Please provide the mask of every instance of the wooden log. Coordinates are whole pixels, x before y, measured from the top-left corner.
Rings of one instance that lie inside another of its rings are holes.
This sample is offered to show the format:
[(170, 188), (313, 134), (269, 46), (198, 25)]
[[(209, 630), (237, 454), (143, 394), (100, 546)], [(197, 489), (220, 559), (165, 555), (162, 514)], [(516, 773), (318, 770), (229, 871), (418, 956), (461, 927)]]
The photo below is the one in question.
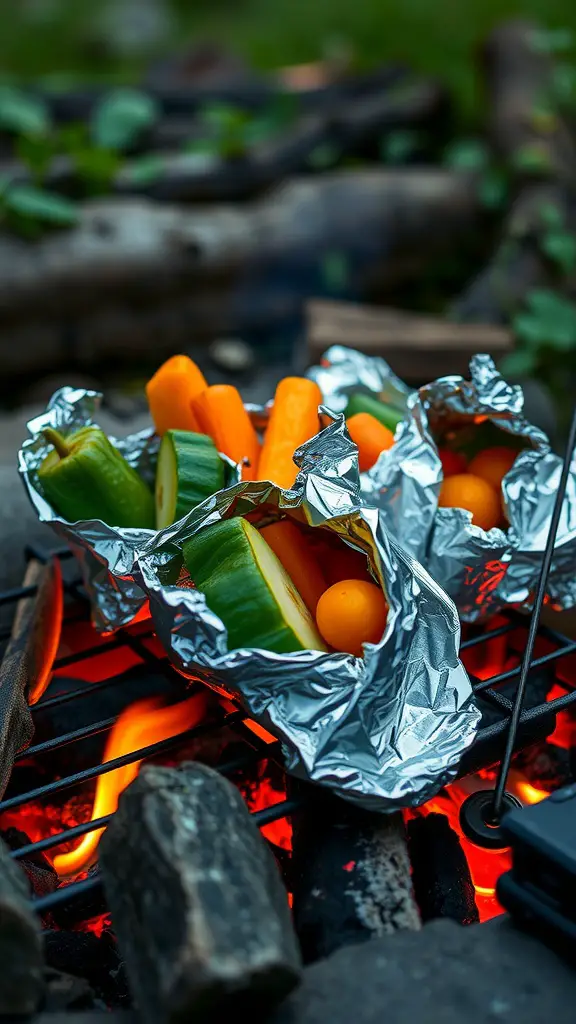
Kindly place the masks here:
[[(222, 159), (217, 152), (205, 159), (184, 151), (163, 152), (158, 158), (159, 174), (147, 182), (141, 178), (139, 161), (125, 161), (111, 189), (119, 195), (145, 195), (158, 200), (173, 202), (237, 201), (253, 197), (293, 174), (305, 170), (312, 155), (321, 146), (334, 153), (334, 160), (359, 153), (371, 142), (377, 144), (387, 132), (399, 128), (417, 130), (445, 123), (449, 106), (446, 91), (434, 80), (414, 79), (389, 90), (380, 89), (346, 100), (341, 99), (300, 116), (289, 128), (272, 138), (249, 146), (245, 155), (235, 159)], [(195, 138), (207, 138), (204, 124), (182, 119), (161, 123), (147, 138), (149, 150), (166, 149), (167, 145), (178, 147)], [(81, 186), (72, 162), (67, 157), (57, 157), (48, 170), (46, 184), (50, 189), (76, 195)], [(13, 160), (0, 165), (0, 172), (14, 182), (27, 182), (31, 179), (28, 170)]]
[(0, 1015), (26, 1015), (34, 1013), (38, 1009), (44, 990), (43, 964), (40, 925), (30, 905), (27, 879), (21, 869), (12, 859), (6, 846), (0, 840)]
[(386, 307), (372, 307), (340, 302), (313, 300), (306, 305), (307, 335), (307, 354), (310, 364), (316, 364), (325, 350), (332, 345), (349, 346), (370, 355), (383, 357), (403, 380), (420, 384), (446, 374), (468, 374), (470, 357), (479, 351), (499, 358), (513, 347), (512, 335), (508, 330), (488, 324), (461, 324)]
[[(507, 324), (532, 289), (557, 284), (562, 275), (544, 253), (541, 242), (549, 228), (545, 210), (551, 206), (556, 208), (561, 225), (572, 232), (576, 227), (576, 209), (571, 191), (576, 167), (576, 141), (558, 111), (552, 108), (546, 117), (539, 113), (550, 89), (554, 66), (549, 56), (539, 50), (536, 42), (537, 26), (523, 21), (512, 21), (496, 29), (489, 38), (484, 50), (484, 67), (490, 108), (489, 125), (490, 136), (498, 152), (515, 171), (519, 180), (524, 182), (502, 231), (501, 239), (489, 264), (470, 284), (452, 306), (451, 314), (458, 320)], [(524, 158), (531, 153), (539, 156), (537, 169)]]
[(32, 594), (21, 599), (18, 603), (10, 640), (0, 667), (0, 797), (4, 794), (12, 769), (16, 754), (31, 741), (33, 728), (28, 702), (38, 699), (48, 683), (59, 640), (62, 615), (62, 588), (59, 564), (55, 561), (43, 565), (33, 560), (28, 565), (24, 579), (24, 587), (35, 587)]
[(261, 1012), (281, 999), (298, 982), (299, 956), (284, 889), (273, 858), (251, 817), (237, 789), (213, 770), (199, 764), (188, 764), (178, 769), (144, 768), (137, 780), (123, 793), (118, 810), (100, 844), (100, 863), (114, 927), (125, 962), (132, 993), (145, 1018), (151, 1022), (207, 1021), (256, 1008)]
[(407, 823), (408, 848), (412, 870), (412, 878), (416, 900), (424, 923), (439, 917), (451, 919), (462, 925), (467, 925), (480, 921), (475, 899), (475, 892), (466, 857), (457, 834), (451, 827), (447, 817), (441, 814), (432, 813), (414, 818)]
[(452, 248), (478, 224), (482, 213), (472, 176), (444, 169), (414, 168), (336, 172), (306, 179), (295, 178), (262, 199), (240, 206), (222, 204), (193, 210), (162, 205), (135, 198), (100, 200), (82, 205), (79, 223), (70, 230), (48, 234), (32, 244), (6, 234), (0, 235), (0, 323), (30, 321), (51, 315), (68, 322), (84, 310), (94, 310), (119, 298), (126, 303), (190, 293), (193, 283), (204, 289), (208, 281), (238, 282), (239, 275), (269, 271), (271, 266), (316, 266), (326, 252), (345, 252), (371, 270), (383, 287), (409, 278), (442, 252)]
[(413, 893), (404, 825), (401, 814), (381, 815), (362, 812), (324, 793), (316, 794), (312, 787), (290, 781), (292, 794), (306, 795), (301, 808), (292, 817), (293, 833), (291, 874), (294, 922), (306, 964), (329, 955), (341, 947), (400, 930), (420, 928), (420, 917)]
[(530, 173), (527, 161), (521, 158), (531, 152), (540, 155), (541, 173), (572, 184), (576, 166), (576, 142), (558, 110), (552, 95), (554, 60), (538, 43), (538, 34), (544, 35), (542, 28), (532, 22), (519, 19), (500, 24), (490, 35), (483, 50), (483, 64), (489, 104), (489, 133), (498, 153), (520, 174)]

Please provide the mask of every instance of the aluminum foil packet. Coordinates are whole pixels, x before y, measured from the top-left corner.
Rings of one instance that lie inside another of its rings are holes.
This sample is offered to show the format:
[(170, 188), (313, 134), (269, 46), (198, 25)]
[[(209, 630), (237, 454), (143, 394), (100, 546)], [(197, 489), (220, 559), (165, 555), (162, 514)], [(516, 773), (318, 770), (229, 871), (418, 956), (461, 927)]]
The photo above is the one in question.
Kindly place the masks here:
[[(84, 585), (90, 601), (93, 623), (100, 633), (109, 633), (127, 625), (146, 609), (146, 596), (130, 574), (138, 549), (143, 547), (154, 535), (154, 530), (113, 528), (98, 520), (84, 521), (72, 524), (60, 518), (44, 497), (38, 482), (37, 470), (51, 448), (42, 437), (42, 430), (48, 427), (56, 428), (66, 435), (85, 426), (95, 423), (102, 396), (99, 392), (64, 387), (53, 395), (45, 412), (26, 424), (31, 437), (24, 442), (18, 454), (19, 471), (31, 501), (41, 521), (48, 523), (57, 535), (67, 543), (79, 561)], [(110, 437), (112, 442), (153, 489), (159, 440), (151, 427), (120, 440)], [(229, 468), (231, 484), (239, 479), (239, 473), (230, 460), (222, 456)]]
[[(561, 471), (561, 459), (555, 455), (545, 434), (524, 418), (522, 388), (507, 384), (488, 355), (476, 355), (470, 363), (470, 380), (457, 376), (443, 377), (406, 396), (406, 419), (397, 429), (394, 447), (383, 454), (369, 472), (361, 475), (361, 494), (366, 501), (378, 508), (388, 529), (415, 558), (419, 559), (455, 602), (463, 621), (481, 621), (508, 605), (529, 611), (533, 602)], [(503, 481), (503, 497), (509, 528), (486, 531), (472, 524), (470, 512), (437, 506), (442, 480), (442, 467), (434, 437), (442, 431), (488, 421), (502, 432), (502, 444), (509, 444), (511, 436), (526, 446)], [(568, 484), (547, 591), (547, 602), (556, 609), (567, 609), (576, 605), (576, 459)], [(385, 377), (382, 361), (360, 356), (357, 388), (351, 379), (354, 361), (333, 357), (334, 349), (328, 350), (319, 367), (310, 372), (322, 387), (325, 402), (336, 409), (343, 393), (365, 389), (373, 361), (374, 392), (383, 392), (378, 380)]]
[[(156, 535), (138, 554), (135, 575), (148, 597), (155, 629), (174, 666), (190, 680), (200, 680), (243, 706), (249, 716), (281, 740), (288, 770), (300, 778), (322, 784), (352, 802), (380, 812), (420, 804), (455, 777), (460, 757), (473, 741), (480, 717), (465, 670), (458, 657), (460, 628), (455, 606), (425, 570), (390, 536), (377, 509), (366, 507), (360, 499), (357, 453), (341, 416), (299, 449), (295, 456), (300, 472), (293, 489), (285, 491), (267, 482), (244, 482), (212, 496), (180, 522)], [(257, 649), (228, 650), (226, 628), (193, 585), (182, 560), (182, 544), (193, 535), (224, 518), (251, 513), (257, 508), (273, 519), (286, 515), (313, 528), (334, 531), (347, 544), (366, 553), (373, 577), (383, 587), (390, 609), (383, 639), (377, 645), (366, 645), (364, 658), (312, 650), (280, 655)]]

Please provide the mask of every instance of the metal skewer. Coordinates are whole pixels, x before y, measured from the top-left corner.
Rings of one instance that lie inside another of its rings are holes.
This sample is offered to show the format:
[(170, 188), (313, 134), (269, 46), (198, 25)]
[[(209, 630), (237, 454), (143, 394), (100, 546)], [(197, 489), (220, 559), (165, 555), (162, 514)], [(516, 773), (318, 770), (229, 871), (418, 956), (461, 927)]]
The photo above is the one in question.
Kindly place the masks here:
[(576, 445), (576, 408), (573, 415), (543, 558), (520, 674), (518, 686), (508, 728), (505, 751), (500, 763), (495, 789), (475, 793), (464, 802), (460, 810), (460, 824), (465, 835), (478, 845), (490, 848), (499, 848), (507, 845), (500, 833), (499, 827), (502, 816), (506, 811), (522, 805), (512, 795), (506, 792), (506, 785), (514, 752), (516, 737), (522, 711), (525, 691), (532, 660), (535, 643), (560, 521), (574, 449)]

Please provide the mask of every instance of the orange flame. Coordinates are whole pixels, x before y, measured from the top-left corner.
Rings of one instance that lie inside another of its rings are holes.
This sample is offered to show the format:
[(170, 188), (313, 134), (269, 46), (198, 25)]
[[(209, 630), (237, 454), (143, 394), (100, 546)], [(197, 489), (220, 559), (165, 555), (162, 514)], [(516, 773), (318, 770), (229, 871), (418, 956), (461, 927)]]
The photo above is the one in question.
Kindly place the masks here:
[[(111, 732), (106, 746), (103, 763), (192, 729), (204, 716), (206, 703), (205, 694), (199, 694), (175, 705), (163, 706), (160, 698), (144, 699), (133, 704), (120, 715)], [(116, 812), (120, 794), (136, 778), (142, 761), (137, 761), (102, 775), (98, 777), (91, 820)], [(54, 867), (59, 876), (73, 876), (94, 863), (96, 850), (104, 828), (86, 834), (76, 848), (69, 852), (56, 855), (54, 859)]]

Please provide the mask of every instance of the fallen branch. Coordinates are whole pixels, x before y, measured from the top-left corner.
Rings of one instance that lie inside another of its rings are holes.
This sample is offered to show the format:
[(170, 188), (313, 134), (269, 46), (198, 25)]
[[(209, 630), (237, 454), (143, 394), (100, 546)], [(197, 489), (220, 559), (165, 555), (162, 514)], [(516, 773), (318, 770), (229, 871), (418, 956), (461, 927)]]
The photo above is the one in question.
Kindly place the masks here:
[[(409, 279), (444, 250), (451, 249), (477, 225), (481, 211), (471, 176), (442, 169), (413, 168), (339, 172), (290, 181), (263, 199), (242, 206), (220, 205), (194, 210), (155, 204), (142, 199), (109, 199), (84, 204), (78, 224), (70, 230), (48, 234), (31, 244), (6, 234), (0, 235), (0, 320), (3, 326), (16, 320), (33, 322), (51, 315), (67, 323), (81, 311), (94, 310), (112, 302), (153, 301), (180, 294), (190, 295), (193, 284), (205, 289), (207, 282), (228, 281), (238, 285), (241, 275), (270, 273), (273, 267), (308, 269), (316, 275), (325, 253), (344, 253), (383, 287)], [(4, 329), (1, 344), (9, 343)]]
[(310, 364), (318, 362), (323, 352), (332, 345), (350, 346), (367, 354), (385, 358), (401, 378), (419, 383), (448, 374), (468, 374), (470, 357), (478, 352), (488, 353), (496, 359), (512, 349), (512, 338), (509, 331), (489, 324), (465, 325), (395, 309), (363, 306), (340, 302), (313, 300), (306, 305), (308, 357)]

